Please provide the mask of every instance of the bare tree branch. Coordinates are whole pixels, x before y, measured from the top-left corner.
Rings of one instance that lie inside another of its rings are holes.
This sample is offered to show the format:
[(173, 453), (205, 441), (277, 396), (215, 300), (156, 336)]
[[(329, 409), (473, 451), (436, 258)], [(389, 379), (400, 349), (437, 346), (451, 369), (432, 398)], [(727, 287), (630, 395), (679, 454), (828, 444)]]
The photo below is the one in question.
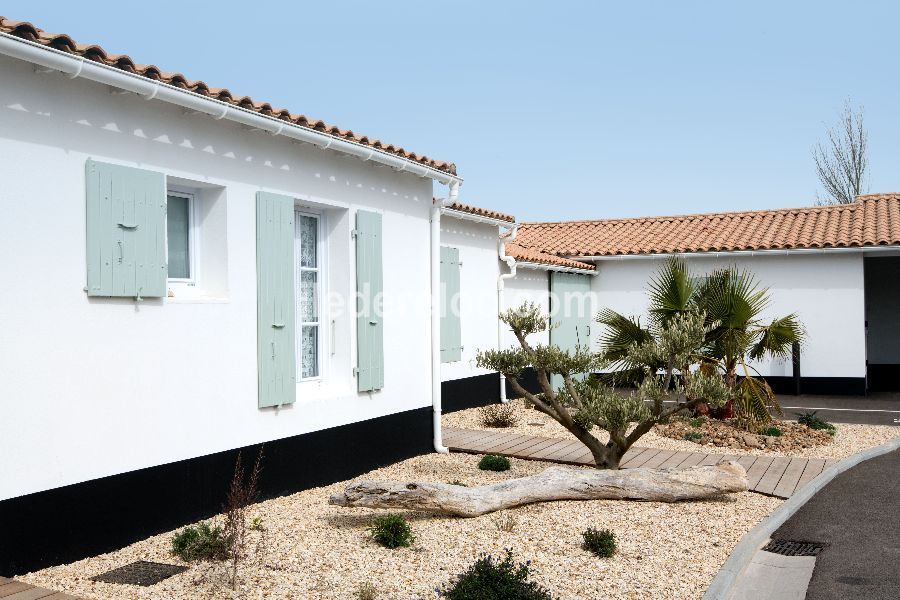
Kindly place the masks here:
[(849, 204), (855, 201), (856, 197), (864, 192), (865, 180), (867, 176), (868, 160), (867, 132), (864, 126), (863, 109), (855, 111), (848, 98), (845, 103), (839, 125), (826, 129), (827, 143), (817, 142), (812, 151), (818, 178), (829, 197), (819, 200), (819, 204)]

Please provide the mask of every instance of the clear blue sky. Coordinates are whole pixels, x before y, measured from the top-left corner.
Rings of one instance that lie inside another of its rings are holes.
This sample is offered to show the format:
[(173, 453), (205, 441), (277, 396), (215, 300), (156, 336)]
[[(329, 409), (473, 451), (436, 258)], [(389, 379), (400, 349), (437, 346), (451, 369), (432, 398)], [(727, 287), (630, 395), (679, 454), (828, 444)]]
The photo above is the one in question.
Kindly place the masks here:
[(870, 139), (870, 191), (900, 191), (900, 73), (897, 37), (900, 9), (887, 2), (781, 2), (723, 3), (477, 2), (240, 2), (106, 1), (55, 3), (32, 1), (2, 1), (0, 15), (32, 21), (36, 25), (171, 70), (433, 156), (455, 161), (465, 182), (460, 193), (465, 201), (515, 214), (521, 220), (595, 218), (794, 206), (813, 203), (818, 188), (809, 151), (827, 123), (833, 123), (845, 98), (864, 106)]

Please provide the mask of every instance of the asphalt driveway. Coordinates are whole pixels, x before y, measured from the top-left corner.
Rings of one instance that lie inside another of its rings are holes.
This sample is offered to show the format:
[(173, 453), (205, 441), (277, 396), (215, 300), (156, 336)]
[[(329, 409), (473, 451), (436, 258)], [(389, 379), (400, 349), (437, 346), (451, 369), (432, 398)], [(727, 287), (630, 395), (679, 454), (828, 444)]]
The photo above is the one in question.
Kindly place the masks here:
[(865, 397), (855, 396), (779, 395), (778, 400), (784, 411), (785, 417), (794, 420), (799, 414), (812, 410), (817, 410), (819, 416), (836, 423), (870, 424), (881, 425), (900, 425), (900, 393), (892, 392), (888, 393), (875, 393)]
[(822, 542), (826, 547), (818, 556), (806, 596), (807, 600), (897, 600), (900, 596), (900, 449), (862, 463), (839, 475), (819, 492), (778, 530), (772, 537), (792, 540)]

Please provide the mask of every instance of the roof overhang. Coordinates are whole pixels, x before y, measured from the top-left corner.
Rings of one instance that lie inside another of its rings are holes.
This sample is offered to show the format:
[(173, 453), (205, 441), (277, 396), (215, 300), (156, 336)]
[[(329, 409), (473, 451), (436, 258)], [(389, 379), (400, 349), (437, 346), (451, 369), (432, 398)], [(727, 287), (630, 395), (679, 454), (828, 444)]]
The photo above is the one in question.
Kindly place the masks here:
[(610, 255), (584, 256), (567, 256), (570, 260), (589, 261), (593, 262), (650, 259), (702, 257), (743, 257), (797, 255), (842, 254), (860, 253), (864, 254), (879, 253), (891, 253), (900, 255), (900, 245), (881, 245), (877, 246), (839, 247), (747, 250), (691, 252), (638, 254)]
[(140, 95), (148, 100), (160, 100), (194, 111), (208, 115), (217, 120), (225, 119), (252, 128), (264, 131), (274, 136), (282, 136), (390, 167), (397, 171), (431, 179), (445, 185), (462, 184), (462, 178), (417, 162), (359, 143), (334, 136), (256, 112), (132, 73), (5, 33), (0, 31), (0, 53), (21, 60), (61, 73), (70, 79), (81, 78), (110, 86), (115, 89)]

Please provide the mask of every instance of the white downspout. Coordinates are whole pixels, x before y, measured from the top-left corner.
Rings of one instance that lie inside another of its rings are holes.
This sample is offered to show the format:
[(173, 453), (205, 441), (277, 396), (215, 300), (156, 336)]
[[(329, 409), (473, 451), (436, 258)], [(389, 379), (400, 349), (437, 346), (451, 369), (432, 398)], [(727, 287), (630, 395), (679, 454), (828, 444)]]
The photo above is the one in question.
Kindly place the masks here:
[(449, 193), (447, 198), (442, 200), (435, 199), (432, 204), (430, 223), (431, 299), (431, 363), (433, 418), (433, 443), (435, 451), (441, 453), (448, 453), (449, 449), (442, 444), (441, 414), (442, 410), (441, 385), (440, 332), (440, 299), (441, 295), (440, 274), (441, 208), (451, 205), (458, 200), (459, 181), (449, 182)]
[[(509, 238), (500, 238), (499, 245), (499, 256), (500, 260), (505, 262), (510, 269), (509, 273), (501, 273), (498, 278), (497, 289), (498, 315), (504, 311), (504, 298), (505, 280), (516, 276), (516, 262), (514, 258), (506, 254), (506, 242), (515, 240), (517, 234), (518, 224), (512, 226)], [(500, 372), (500, 398), (502, 403), (507, 403), (506, 384), (505, 375)], [(503, 323), (498, 317), (497, 346), (498, 350), (502, 350), (502, 343)]]

